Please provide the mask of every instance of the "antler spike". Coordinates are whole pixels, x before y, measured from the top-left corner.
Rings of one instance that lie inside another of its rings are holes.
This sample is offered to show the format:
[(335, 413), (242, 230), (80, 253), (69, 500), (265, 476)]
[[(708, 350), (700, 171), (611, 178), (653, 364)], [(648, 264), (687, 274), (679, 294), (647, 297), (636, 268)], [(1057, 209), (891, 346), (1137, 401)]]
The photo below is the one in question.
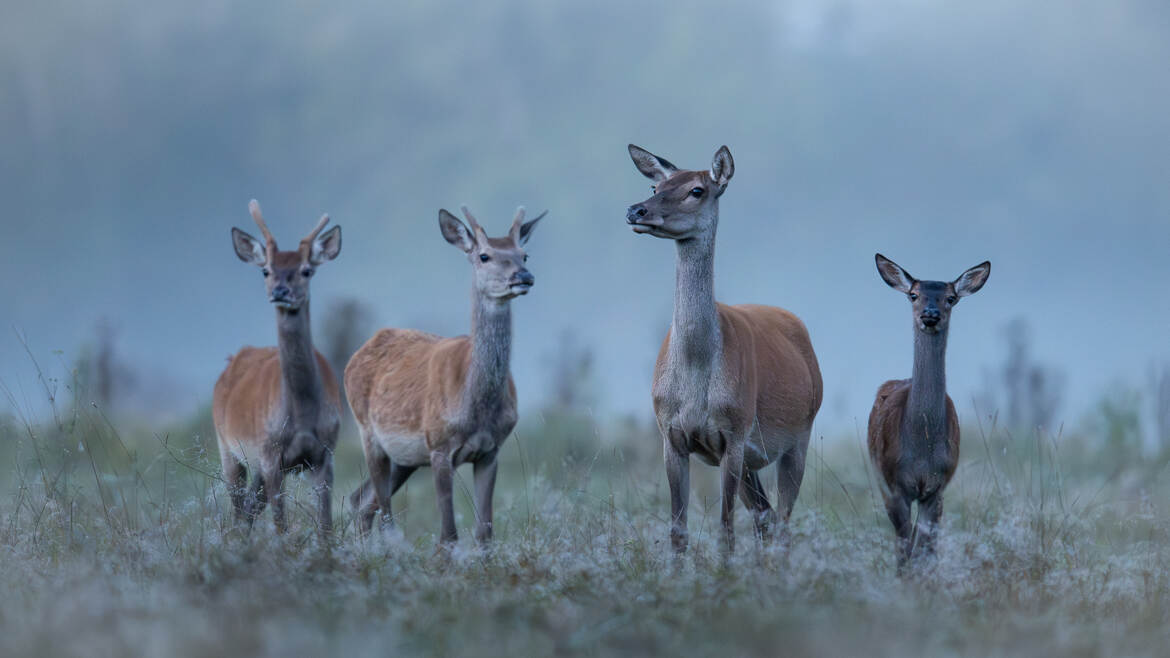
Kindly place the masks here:
[(330, 220), (329, 214), (325, 213), (320, 218), (316, 226), (303, 241), (304, 242), (312, 243), (321, 231)]
[(267, 245), (275, 249), (276, 243), (264, 220), (261, 210), (260, 205), (256, 199), (252, 199), (249, 204), (249, 209), (252, 217), (260, 229)]
[(473, 229), (480, 228), (480, 225), (476, 219), (472, 214), (466, 205), (461, 205), (460, 208), (465, 217), (468, 221)]

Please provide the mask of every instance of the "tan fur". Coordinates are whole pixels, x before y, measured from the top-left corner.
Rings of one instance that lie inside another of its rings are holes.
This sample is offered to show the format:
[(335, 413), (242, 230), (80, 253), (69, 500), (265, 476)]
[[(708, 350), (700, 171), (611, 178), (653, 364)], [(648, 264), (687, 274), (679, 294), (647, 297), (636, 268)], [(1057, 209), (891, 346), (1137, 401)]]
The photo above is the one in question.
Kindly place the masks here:
[[(765, 437), (797, 435), (811, 424), (822, 402), (823, 385), (818, 363), (806, 328), (801, 320), (786, 310), (771, 306), (747, 304), (733, 306), (716, 303), (723, 341), (722, 358), (724, 380), (735, 383), (737, 395), (713, 411), (715, 423), (731, 428), (750, 428), (755, 420), (761, 430), (749, 436), (749, 442), (757, 447), (755, 455), (766, 455), (764, 462), (745, 455), (746, 466), (754, 470), (765, 466), (779, 456), (767, 448)], [(655, 388), (667, 375), (667, 359), (671, 336), (669, 332), (660, 349), (655, 371)], [(696, 446), (697, 454), (710, 464), (718, 464), (720, 456)]]
[[(273, 417), (280, 412), (281, 376), (279, 354), (275, 347), (259, 347), (246, 346), (233, 356), (215, 384), (213, 395), (213, 421), (222, 449), (228, 450), (242, 459), (256, 460), (269, 437), (267, 427), (278, 420)], [(328, 362), (320, 352), (315, 352), (327, 400), (338, 418), (342, 409), (337, 379)]]
[[(451, 411), (460, 403), (471, 358), (471, 344), (468, 336), (445, 338), (424, 332), (406, 329), (383, 329), (378, 332), (355, 353), (346, 368), (344, 376), (351, 409), (364, 436), (378, 434), (416, 434), (425, 438), (427, 451), (446, 450), (452, 434), (449, 430)], [(513, 408), (516, 400), (515, 385), (509, 375), (508, 389)]]

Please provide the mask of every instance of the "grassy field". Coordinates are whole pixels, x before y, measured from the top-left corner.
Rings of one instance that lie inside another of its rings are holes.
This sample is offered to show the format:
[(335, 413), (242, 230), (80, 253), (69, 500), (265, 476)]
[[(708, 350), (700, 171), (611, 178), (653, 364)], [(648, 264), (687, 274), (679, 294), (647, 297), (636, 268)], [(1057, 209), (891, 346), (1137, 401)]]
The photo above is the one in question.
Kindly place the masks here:
[(184, 427), (159, 429), (112, 421), (91, 406), (58, 413), (42, 424), (0, 415), (3, 496), (0, 516), (0, 655), (439, 655), (516, 656), (564, 654), (759, 655), (1161, 655), (1170, 644), (1170, 599), (1166, 461), (1087, 434), (1016, 436), (968, 413), (960, 469), (950, 488), (938, 561), (907, 579), (894, 574), (892, 536), (863, 455), (862, 436), (818, 438), (812, 447), (788, 549), (753, 542), (747, 513), (738, 510), (739, 552), (726, 562), (717, 551), (717, 469), (693, 466), (692, 551), (680, 561), (668, 555), (666, 488), (657, 436), (647, 426), (553, 412), (529, 414), (506, 446), (496, 498), (496, 543), (489, 553), (473, 548), (468, 470), (456, 479), (460, 547), (450, 555), (435, 554), (437, 523), (430, 472), (420, 470), (395, 500), (404, 517), (400, 535), (359, 541), (342, 498), (360, 479), (362, 462), (356, 440), (345, 436), (337, 454), (339, 528), (334, 543), (321, 546), (314, 537), (307, 482), (292, 477), (292, 530), (276, 537), (268, 514), (250, 535), (232, 529), (207, 414)]

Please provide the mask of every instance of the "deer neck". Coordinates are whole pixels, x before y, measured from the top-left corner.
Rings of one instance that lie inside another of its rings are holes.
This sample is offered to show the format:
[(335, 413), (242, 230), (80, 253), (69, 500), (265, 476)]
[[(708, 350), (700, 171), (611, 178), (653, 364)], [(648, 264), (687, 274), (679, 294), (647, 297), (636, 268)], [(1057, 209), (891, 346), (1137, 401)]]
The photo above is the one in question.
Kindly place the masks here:
[(472, 348), (469, 369), (465, 386), (465, 403), (469, 405), (482, 405), (501, 398), (506, 388), (509, 371), (512, 325), (511, 318), (510, 301), (493, 299), (477, 292), (473, 296), (471, 335)]
[(721, 335), (713, 288), (715, 232), (717, 213), (715, 208), (710, 230), (688, 239), (676, 241), (677, 254), (676, 265), (676, 289), (669, 350), (669, 367), (675, 377), (682, 379), (684, 397), (693, 397), (700, 401), (706, 401), (711, 374), (720, 351)]
[(945, 330), (933, 335), (926, 334), (915, 328), (913, 373), (903, 425), (910, 439), (932, 445), (944, 440), (947, 433), (946, 402), (945, 359), (947, 334)]
[(294, 416), (303, 416), (316, 411), (323, 397), (323, 390), (316, 357), (311, 338), (309, 306), (307, 302), (296, 310), (277, 308), (278, 349), (282, 376), (282, 398)]

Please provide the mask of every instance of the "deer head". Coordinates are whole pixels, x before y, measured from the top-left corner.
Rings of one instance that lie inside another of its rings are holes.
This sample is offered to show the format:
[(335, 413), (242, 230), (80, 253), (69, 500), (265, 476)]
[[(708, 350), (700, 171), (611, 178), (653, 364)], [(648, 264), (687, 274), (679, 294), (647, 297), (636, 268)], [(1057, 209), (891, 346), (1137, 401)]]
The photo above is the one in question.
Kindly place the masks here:
[(734, 162), (727, 146), (723, 146), (716, 152), (709, 171), (694, 171), (680, 170), (668, 161), (630, 143), (628, 150), (638, 170), (654, 182), (652, 197), (628, 208), (627, 221), (636, 233), (643, 233), (663, 238), (685, 240), (714, 229), (717, 222), (717, 204), (734, 172)]
[(879, 253), (874, 255), (879, 275), (892, 288), (906, 294), (912, 305), (916, 328), (926, 334), (945, 333), (948, 328), (951, 311), (961, 298), (973, 294), (982, 288), (989, 276), (991, 264), (986, 261), (967, 270), (952, 282), (917, 280), (897, 264)]
[(258, 265), (264, 277), (268, 300), (279, 307), (295, 312), (309, 300), (309, 281), (318, 266), (324, 262), (336, 258), (341, 248), (341, 227), (335, 226), (326, 232), (320, 233), (330, 218), (327, 214), (323, 215), (314, 229), (300, 241), (297, 251), (280, 251), (263, 218), (259, 203), (253, 199), (249, 205), (250, 211), (264, 238), (263, 242), (237, 228), (232, 227), (232, 238), (236, 254), (243, 262)]
[(447, 210), (439, 210), (439, 224), (443, 237), (451, 244), (465, 253), (473, 268), (475, 288), (478, 293), (489, 298), (504, 301), (527, 293), (534, 284), (534, 277), (525, 266), (527, 255), (523, 247), (527, 242), (538, 222), (546, 215), (547, 211), (525, 223), (525, 208), (519, 207), (508, 235), (504, 237), (490, 238), (465, 205), (461, 209), (470, 226), (466, 225)]

